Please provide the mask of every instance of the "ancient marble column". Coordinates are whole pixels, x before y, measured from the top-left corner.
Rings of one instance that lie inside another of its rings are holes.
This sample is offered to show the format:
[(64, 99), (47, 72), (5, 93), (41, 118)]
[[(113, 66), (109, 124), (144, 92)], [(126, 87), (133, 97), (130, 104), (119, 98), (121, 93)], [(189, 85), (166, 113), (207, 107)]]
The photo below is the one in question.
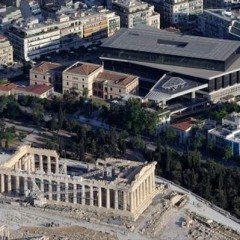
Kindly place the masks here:
[(98, 207), (102, 207), (102, 196), (101, 187), (99, 187), (98, 190)]
[(117, 211), (118, 209), (118, 204), (119, 206), (118, 197), (118, 190), (116, 189), (114, 193), (115, 203), (114, 207)]
[(1, 174), (1, 193), (5, 192), (5, 179), (4, 174)]

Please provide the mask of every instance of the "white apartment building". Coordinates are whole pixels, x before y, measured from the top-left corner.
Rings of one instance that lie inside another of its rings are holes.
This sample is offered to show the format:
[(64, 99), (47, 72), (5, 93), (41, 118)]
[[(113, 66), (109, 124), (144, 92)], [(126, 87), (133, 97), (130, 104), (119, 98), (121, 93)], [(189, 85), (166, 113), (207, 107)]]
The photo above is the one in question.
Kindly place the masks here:
[(9, 31), (9, 39), (13, 46), (14, 50), (14, 54), (17, 58), (22, 59), (29, 61), (33, 59), (38, 58), (42, 55), (47, 53), (59, 51), (60, 45), (60, 30), (56, 24), (48, 23), (49, 22), (42, 23), (38, 23), (36, 18), (35, 21), (31, 21), (21, 22), (18, 24), (13, 25)]
[(14, 52), (18, 58), (27, 60), (28, 61), (39, 57), (44, 54), (64, 49), (77, 48), (85, 44), (110, 36), (120, 29), (120, 18), (108, 10), (104, 9), (97, 11), (93, 9), (81, 12), (59, 13), (54, 20), (49, 20), (42, 23), (39, 23), (38, 19), (29, 19), (26, 21), (13, 25), (9, 32), (9, 38), (15, 50)]
[(134, 27), (139, 24), (142, 24), (156, 28), (160, 29), (160, 14), (155, 12), (154, 10), (154, 6), (152, 6), (145, 2), (138, 0), (114, 0), (112, 3), (112, 8), (120, 17), (121, 27), (133, 28)]
[(112, 36), (114, 33), (120, 29), (120, 17), (115, 14), (115, 13), (101, 7), (96, 7), (98, 8), (93, 8), (89, 10), (85, 10), (81, 12), (73, 12), (72, 14), (68, 14), (63, 12), (58, 14), (56, 20), (61, 31), (61, 49), (76, 48), (83, 45), (87, 42), (90, 43), (97, 40), (108, 37)]
[(203, 13), (203, 0), (165, 0), (163, 3), (164, 7), (164, 11), (163, 9), (164, 15), (164, 20), (167, 25), (177, 25), (188, 24), (196, 20), (196, 16), (197, 16)]
[(4, 31), (8, 29), (13, 21), (17, 21), (22, 19), (22, 15), (20, 9), (15, 7), (9, 6), (10, 7), (2, 6), (0, 4), (0, 30), (4, 30)]
[(2, 35), (0, 35), (0, 65), (4, 65), (11, 64), (13, 61), (13, 49), (10, 43), (7, 38)]

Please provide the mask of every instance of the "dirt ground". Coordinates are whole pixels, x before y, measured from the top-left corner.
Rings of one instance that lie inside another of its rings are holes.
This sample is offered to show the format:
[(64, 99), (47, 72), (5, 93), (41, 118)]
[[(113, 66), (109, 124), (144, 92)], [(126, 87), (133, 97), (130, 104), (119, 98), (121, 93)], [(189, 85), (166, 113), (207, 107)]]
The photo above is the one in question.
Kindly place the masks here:
[(16, 231), (12, 231), (11, 234), (11, 239), (13, 240), (26, 239), (32, 239), (29, 237), (39, 236), (39, 237), (44, 235), (45, 236), (49, 237), (50, 240), (117, 240), (117, 236), (113, 233), (112, 235), (98, 231), (88, 229), (83, 227), (77, 226), (70, 226), (68, 227), (24, 227)]

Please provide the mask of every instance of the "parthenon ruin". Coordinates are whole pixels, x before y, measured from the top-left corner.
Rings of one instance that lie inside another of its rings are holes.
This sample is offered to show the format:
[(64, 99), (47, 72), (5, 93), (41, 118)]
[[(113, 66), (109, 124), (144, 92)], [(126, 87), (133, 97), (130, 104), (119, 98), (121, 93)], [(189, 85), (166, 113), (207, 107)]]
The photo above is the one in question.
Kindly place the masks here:
[(143, 163), (111, 158), (104, 160), (98, 159), (95, 164), (88, 164), (75, 161), (74, 168), (74, 174), (69, 169), (67, 160), (61, 160), (57, 152), (53, 150), (34, 148), (28, 145), (24, 145), (19, 147), (15, 152), (4, 152), (0, 153), (0, 192), (3, 194), (14, 194), (25, 195), (30, 192), (35, 194), (39, 198), (43, 198), (49, 203), (58, 203), (64, 205), (71, 205), (80, 206), (81, 208), (90, 209), (98, 211), (111, 211), (118, 215), (125, 216), (135, 221), (139, 216), (150, 204), (153, 198), (156, 194), (155, 179), (155, 170), (156, 162), (148, 163)]

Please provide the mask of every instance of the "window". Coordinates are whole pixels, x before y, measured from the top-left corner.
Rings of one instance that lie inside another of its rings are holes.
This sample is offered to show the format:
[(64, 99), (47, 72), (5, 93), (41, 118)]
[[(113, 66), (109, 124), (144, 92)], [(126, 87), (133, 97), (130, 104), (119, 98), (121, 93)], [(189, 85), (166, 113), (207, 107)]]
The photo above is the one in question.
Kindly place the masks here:
[(84, 78), (82, 78), (82, 81), (84, 81)]
[(82, 88), (84, 88), (84, 85), (82, 85)]
[(112, 91), (112, 88), (110, 88), (110, 91)]
[(78, 89), (78, 84), (76, 83), (72, 83), (72, 87), (75, 89)]
[(67, 82), (67, 86), (69, 86), (69, 82)]
[(44, 81), (45, 80), (45, 76), (43, 76)]
[(121, 93), (121, 89), (119, 89), (119, 93)]
[(35, 78), (37, 78), (37, 75), (35, 75)]

